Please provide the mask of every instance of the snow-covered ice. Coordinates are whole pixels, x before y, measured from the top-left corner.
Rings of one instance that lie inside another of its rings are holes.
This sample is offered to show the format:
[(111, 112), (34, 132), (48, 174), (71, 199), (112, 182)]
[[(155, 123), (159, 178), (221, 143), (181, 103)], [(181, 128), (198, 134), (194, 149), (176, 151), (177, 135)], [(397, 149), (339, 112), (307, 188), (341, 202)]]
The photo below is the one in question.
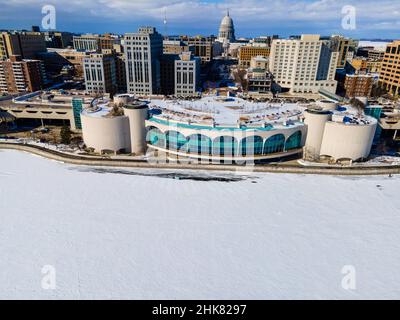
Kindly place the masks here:
[[(265, 174), (203, 173), (185, 172), (187, 178), (191, 175), (241, 178), (232, 182), (179, 180), (163, 171), (103, 170), (67, 165), (16, 151), (0, 151), (0, 298), (71, 299), (109, 298), (138, 299), (270, 299), (319, 299), (400, 298), (400, 177), (341, 177)], [(56, 290), (44, 290), (41, 286), (43, 265), (55, 266), (56, 273)], [(342, 288), (342, 268), (346, 265), (354, 266), (356, 273), (356, 290), (348, 291)]]

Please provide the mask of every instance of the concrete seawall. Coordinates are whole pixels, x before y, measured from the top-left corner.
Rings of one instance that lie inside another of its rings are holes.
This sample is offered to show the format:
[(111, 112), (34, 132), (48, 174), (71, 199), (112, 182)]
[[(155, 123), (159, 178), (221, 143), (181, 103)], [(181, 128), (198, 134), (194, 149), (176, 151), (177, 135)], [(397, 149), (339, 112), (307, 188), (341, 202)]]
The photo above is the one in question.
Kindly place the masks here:
[(144, 160), (127, 160), (107, 159), (99, 157), (95, 157), (91, 158), (87, 156), (71, 155), (37, 146), (22, 144), (0, 142), (0, 149), (9, 149), (27, 152), (53, 160), (75, 165), (97, 166), (106, 167), (115, 167), (164, 169), (191, 170), (206, 170), (221, 171), (244, 172), (286, 173), (299, 174), (338, 175), (355, 175), (359, 176), (366, 175), (379, 175), (400, 174), (400, 165), (384, 166), (343, 167), (331, 167), (327, 166), (321, 167), (308, 167), (299, 165), (279, 164), (273, 164), (249, 166), (226, 165), (206, 164), (195, 164), (160, 163), (154, 164), (150, 163)]

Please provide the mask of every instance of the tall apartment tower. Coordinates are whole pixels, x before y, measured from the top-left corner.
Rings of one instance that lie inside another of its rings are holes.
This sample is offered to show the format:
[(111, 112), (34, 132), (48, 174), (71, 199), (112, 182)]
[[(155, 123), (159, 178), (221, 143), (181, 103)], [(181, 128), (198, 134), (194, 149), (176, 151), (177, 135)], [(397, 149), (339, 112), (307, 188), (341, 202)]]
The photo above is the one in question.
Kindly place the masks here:
[(42, 62), (38, 60), (22, 60), (20, 56), (11, 56), (9, 60), (0, 61), (0, 92), (12, 94), (37, 91), (42, 89), (46, 82), (46, 74)]
[(400, 39), (392, 43), (388, 44), (386, 50), (382, 64), (379, 79), (379, 85), (385, 89), (393, 95), (396, 96), (400, 95), (400, 77), (399, 73), (400, 57)]
[(332, 93), (336, 93), (337, 83), (335, 76), (338, 58), (338, 52), (332, 51), (329, 40), (320, 40), (320, 35), (302, 35), (300, 39), (276, 40), (272, 42), (269, 64), (269, 68), (274, 76), (275, 82), (279, 84), (282, 88), (287, 88), (292, 93), (318, 93), (321, 88)]
[(162, 35), (158, 33), (154, 27), (140, 27), (137, 33), (126, 33), (124, 39), (124, 47), (127, 81), (127, 92), (132, 94), (143, 95), (159, 94), (161, 89), (160, 80), (160, 60), (163, 53), (163, 39)]
[(345, 83), (344, 85), (346, 93), (346, 97), (348, 98), (361, 97), (370, 97), (373, 85), (373, 76), (371, 75), (363, 75), (359, 74), (361, 75), (346, 75)]
[(179, 55), (180, 59), (175, 61), (175, 95), (180, 96), (194, 96), (198, 89), (199, 80), (200, 72), (200, 58), (192, 56), (191, 52), (185, 52)]
[(115, 94), (117, 90), (116, 67), (115, 58), (112, 54), (108, 54), (92, 53), (83, 59), (84, 70), (84, 74), (86, 87), (86, 91), (90, 94), (102, 94), (106, 93)]

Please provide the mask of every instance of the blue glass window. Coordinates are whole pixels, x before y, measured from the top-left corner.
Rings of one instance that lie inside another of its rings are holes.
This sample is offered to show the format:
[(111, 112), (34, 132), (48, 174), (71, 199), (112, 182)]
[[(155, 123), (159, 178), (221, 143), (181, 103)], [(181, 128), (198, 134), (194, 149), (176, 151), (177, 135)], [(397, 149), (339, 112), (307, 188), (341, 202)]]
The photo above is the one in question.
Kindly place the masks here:
[(214, 138), (213, 147), (213, 154), (223, 156), (233, 156), (237, 154), (237, 150), (238, 146), (237, 140), (233, 137), (229, 136), (222, 136), (215, 139)]
[(288, 138), (286, 142), (285, 149), (288, 150), (296, 149), (301, 147), (302, 134), (301, 131), (297, 131)]
[(78, 129), (82, 129), (81, 118), (81, 113), (83, 104), (83, 100), (79, 98), (73, 98), (72, 101), (73, 112), (75, 123), (76, 128)]
[(147, 131), (147, 135), (146, 139), (149, 144), (160, 147), (165, 148), (166, 142), (165, 136), (158, 128), (154, 127), (148, 127)]
[(278, 134), (273, 136), (272, 136), (267, 139), (264, 145), (264, 154), (266, 154), (279, 153), (284, 151), (285, 141), (285, 136), (282, 134)]
[(211, 139), (208, 137), (204, 135), (199, 134), (195, 134), (190, 136), (187, 138), (188, 151), (189, 153), (207, 155), (211, 155), (212, 145)]
[(186, 148), (185, 146), (187, 142), (186, 137), (182, 134), (176, 131), (169, 131), (167, 132), (166, 133), (166, 147), (168, 150), (172, 150), (177, 151), (186, 152)]
[(250, 155), (261, 155), (263, 151), (263, 138), (259, 136), (251, 136), (253, 137), (249, 137), (242, 139), (241, 144), (241, 153), (243, 156)]

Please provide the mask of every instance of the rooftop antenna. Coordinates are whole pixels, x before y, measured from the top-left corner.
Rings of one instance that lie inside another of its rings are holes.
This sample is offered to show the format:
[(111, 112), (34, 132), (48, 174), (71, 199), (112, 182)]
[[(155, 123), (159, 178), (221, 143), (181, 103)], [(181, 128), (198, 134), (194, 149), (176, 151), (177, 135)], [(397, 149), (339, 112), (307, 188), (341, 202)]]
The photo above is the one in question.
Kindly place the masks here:
[(164, 27), (164, 37), (166, 40), (168, 36), (167, 33), (167, 11), (165, 7), (164, 12), (164, 21), (163, 19)]

